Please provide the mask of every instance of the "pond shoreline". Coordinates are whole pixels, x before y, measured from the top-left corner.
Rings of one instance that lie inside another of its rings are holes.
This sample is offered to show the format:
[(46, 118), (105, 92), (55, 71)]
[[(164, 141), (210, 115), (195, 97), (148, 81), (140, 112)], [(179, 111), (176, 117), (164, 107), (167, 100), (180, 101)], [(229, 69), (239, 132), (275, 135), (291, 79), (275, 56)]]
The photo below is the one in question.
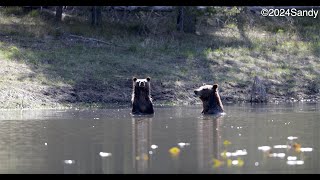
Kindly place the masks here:
[[(21, 110), (74, 110), (95, 109), (126, 109), (131, 108), (131, 104), (130, 102), (126, 103), (122, 102), (124, 103), (75, 103), (71, 104), (61, 105), (54, 107), (45, 106), (41, 107), (28, 107), (20, 108), (22, 107), (10, 108), (0, 108), (0, 111)], [(276, 98), (267, 102), (259, 103), (255, 102), (243, 101), (229, 101), (223, 100), (223, 105), (227, 106), (232, 105), (243, 105), (247, 104), (258, 105), (276, 105), (287, 104), (316, 103), (314, 104), (320, 103), (319, 99), (309, 99), (297, 100), (292, 98), (288, 99), (280, 99)], [(171, 102), (167, 102), (163, 101), (161, 102), (155, 102), (153, 103), (155, 108), (164, 107), (202, 107), (202, 103), (200, 101), (195, 103), (177, 103), (175, 104)]]

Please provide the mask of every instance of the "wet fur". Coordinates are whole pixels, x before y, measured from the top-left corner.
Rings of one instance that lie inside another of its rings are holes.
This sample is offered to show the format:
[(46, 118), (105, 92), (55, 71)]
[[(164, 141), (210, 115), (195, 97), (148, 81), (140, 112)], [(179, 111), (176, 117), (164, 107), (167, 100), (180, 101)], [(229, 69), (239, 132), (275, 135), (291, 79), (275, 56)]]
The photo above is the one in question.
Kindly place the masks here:
[(132, 102), (132, 114), (153, 114), (154, 112), (152, 100), (150, 93), (150, 77), (148, 77), (145, 79), (138, 79), (134, 77), (133, 78), (133, 83)]
[(200, 87), (194, 91), (195, 95), (199, 97), (201, 100), (203, 104), (203, 107), (202, 114), (217, 114), (224, 113), (224, 110), (219, 93), (218, 92), (218, 85), (216, 84), (212, 85), (214, 86), (204, 84), (204, 85)]

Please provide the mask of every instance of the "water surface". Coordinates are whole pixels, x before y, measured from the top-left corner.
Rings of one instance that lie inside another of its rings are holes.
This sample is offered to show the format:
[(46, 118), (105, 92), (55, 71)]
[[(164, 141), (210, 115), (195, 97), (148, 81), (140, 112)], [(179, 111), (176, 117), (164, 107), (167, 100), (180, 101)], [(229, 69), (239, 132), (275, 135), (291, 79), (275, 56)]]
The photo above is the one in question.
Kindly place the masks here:
[(156, 107), (154, 116), (131, 116), (130, 109), (76, 110), (30, 110), (0, 111), (0, 173), (87, 173), (121, 174), (136, 173), (193, 173), (208, 173), (212, 174), (221, 173), (235, 174), (246, 173), (320, 173), (319, 152), (319, 144), (320, 136), (319, 127), (320, 108), (319, 104), (296, 103), (298, 104), (264, 105), (253, 105), (247, 104), (225, 105), (226, 115), (218, 118), (207, 116), (201, 116), (201, 107), (196, 106), (178, 107)]

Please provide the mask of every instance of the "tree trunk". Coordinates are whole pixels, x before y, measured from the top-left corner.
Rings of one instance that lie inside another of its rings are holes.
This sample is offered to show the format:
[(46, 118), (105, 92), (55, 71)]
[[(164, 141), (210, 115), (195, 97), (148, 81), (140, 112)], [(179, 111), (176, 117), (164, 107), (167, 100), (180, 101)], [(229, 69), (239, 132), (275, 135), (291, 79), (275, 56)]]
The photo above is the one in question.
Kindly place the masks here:
[(101, 25), (102, 18), (101, 13), (101, 9), (103, 9), (99, 6), (93, 6), (92, 9), (92, 16), (91, 16), (92, 18), (91, 23), (93, 26), (97, 26)]
[(196, 18), (195, 9), (196, 8), (192, 7), (180, 6), (182, 7), (178, 7), (177, 25), (177, 30), (182, 32), (189, 33), (195, 33), (196, 31)]
[(55, 17), (57, 22), (60, 22), (62, 19), (62, 15), (63, 9), (62, 11), (63, 7), (64, 6), (57, 6), (56, 9), (56, 13)]
[(251, 91), (251, 95), (250, 102), (253, 103), (253, 102), (260, 103), (269, 101), (267, 99), (266, 88), (262, 80), (257, 76), (255, 76)]

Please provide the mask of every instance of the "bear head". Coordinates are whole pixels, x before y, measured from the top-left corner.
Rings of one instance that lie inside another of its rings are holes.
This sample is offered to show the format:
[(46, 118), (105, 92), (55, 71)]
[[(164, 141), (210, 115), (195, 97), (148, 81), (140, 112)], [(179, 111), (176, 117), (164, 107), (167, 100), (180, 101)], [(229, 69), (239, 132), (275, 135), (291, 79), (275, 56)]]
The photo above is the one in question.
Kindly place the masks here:
[(206, 114), (210, 114), (223, 113), (224, 111), (223, 106), (221, 101), (220, 96), (218, 92), (218, 84), (210, 85), (202, 84), (204, 85), (198, 88), (199, 89), (194, 90), (194, 94), (198, 97), (199, 97), (203, 104), (203, 109), (202, 113)]
[(144, 79), (138, 79), (135, 77), (132, 78), (133, 82), (133, 90), (136, 95), (144, 95), (148, 96), (150, 93), (150, 82), (151, 78), (149, 77), (148, 77)]

